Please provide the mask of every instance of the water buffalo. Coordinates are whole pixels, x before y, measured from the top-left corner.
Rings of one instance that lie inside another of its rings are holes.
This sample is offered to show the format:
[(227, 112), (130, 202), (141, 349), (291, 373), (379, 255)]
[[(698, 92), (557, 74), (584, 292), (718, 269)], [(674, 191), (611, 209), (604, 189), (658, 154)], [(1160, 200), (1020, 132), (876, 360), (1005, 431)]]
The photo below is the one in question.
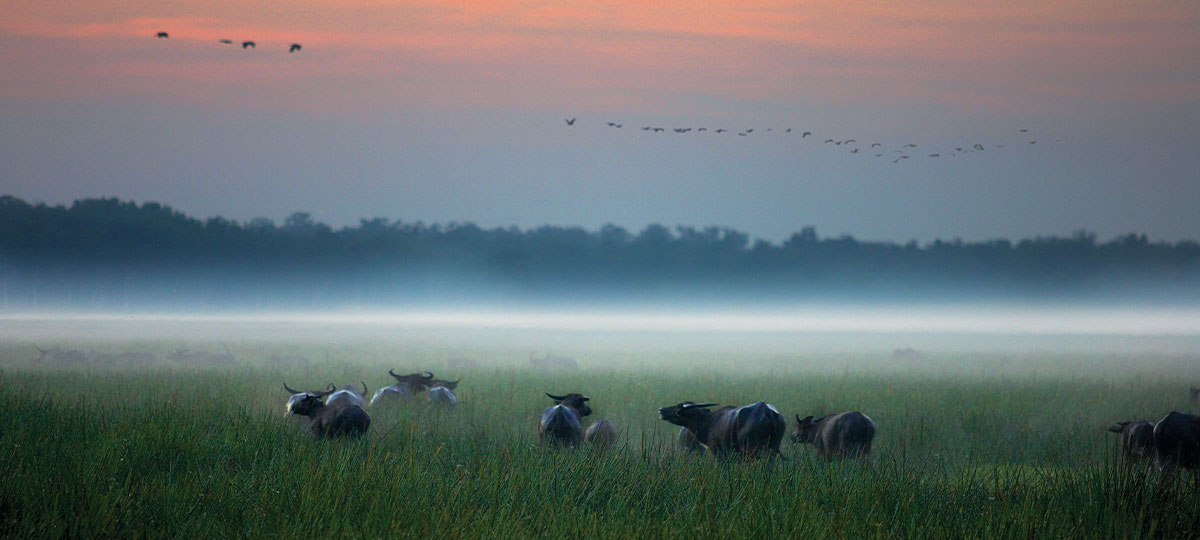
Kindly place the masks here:
[(290, 388), (284, 382), (284, 388), (291, 394), (287, 402), (285, 411), (287, 415), (292, 415), (294, 407), (307, 396), (310, 395), (322, 398), (337, 391), (331, 382), (325, 391), (315, 391), (317, 390), (302, 391)]
[(328, 406), (335, 406), (343, 404), (347, 404), (362, 407), (364, 404), (364, 397), (368, 391), (367, 385), (362, 381), (362, 391), (360, 392), (352, 385), (347, 385), (335, 391), (326, 398), (325, 403)]
[(577, 393), (558, 396), (546, 393), (556, 404), (545, 410), (541, 416), (538, 432), (540, 442), (549, 446), (562, 447), (577, 447), (583, 439), (584, 433), (581, 423), (581, 418), (590, 415), (592, 410), (586, 403), (590, 398)]
[(393, 385), (381, 388), (374, 394), (370, 402), (372, 406), (379, 404), (394, 403), (412, 398), (427, 388), (434, 379), (432, 373), (428, 372), (424, 374), (416, 373), (405, 375), (399, 375), (389, 369), (389, 374), (398, 382)]
[(1144, 420), (1120, 422), (1108, 428), (1108, 431), (1120, 434), (1123, 456), (1127, 463), (1132, 463), (1153, 458), (1155, 453), (1154, 432), (1154, 424)]
[[(343, 402), (342, 404), (328, 405), (321, 399), (335, 391), (331, 389), (324, 392), (306, 392), (297, 400), (293, 403), (289, 399), (289, 409), (294, 414), (311, 418), (311, 430), (319, 438), (338, 436), (361, 436), (370, 426), (370, 417), (360, 406)], [(285, 383), (285, 389), (295, 394), (295, 390), (288, 388)]]
[(1164, 475), (1170, 476), (1180, 466), (1190, 470), (1200, 465), (1200, 417), (1176, 411), (1172, 411), (1156, 424), (1153, 431), (1155, 450), (1155, 462)]
[(584, 437), (585, 442), (599, 449), (606, 449), (614, 445), (618, 437), (618, 431), (613, 423), (607, 420), (600, 420), (592, 423), (586, 430)]
[(792, 433), (791, 440), (795, 443), (807, 443), (815, 446), (820, 457), (826, 461), (834, 456), (854, 458), (869, 456), (871, 449), (872, 441), (876, 431), (876, 425), (869, 417), (859, 412), (855, 411), (830, 415), (814, 420), (812, 415), (802, 419), (796, 414), (796, 430)]
[(707, 410), (718, 403), (696, 403), (688, 401), (659, 409), (660, 417), (667, 422), (687, 428), (714, 456), (736, 455), (753, 458), (767, 452), (772, 457), (779, 454), (779, 448), (786, 429), (786, 422), (780, 413), (772, 406), (763, 402), (759, 402), (741, 407), (726, 406), (713, 411)]
[(455, 407), (457, 403), (457, 398), (453, 391), (457, 386), (460, 380), (450, 381), (435, 379), (430, 382), (430, 387), (428, 391), (428, 397), (431, 405), (451, 409)]

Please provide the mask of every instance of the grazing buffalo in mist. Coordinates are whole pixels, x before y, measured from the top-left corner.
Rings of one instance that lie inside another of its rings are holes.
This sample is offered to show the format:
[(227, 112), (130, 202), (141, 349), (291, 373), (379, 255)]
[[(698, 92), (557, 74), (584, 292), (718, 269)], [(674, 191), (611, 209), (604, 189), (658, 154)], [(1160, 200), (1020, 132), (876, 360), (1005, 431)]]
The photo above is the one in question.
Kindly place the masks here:
[(430, 387), (427, 394), (431, 405), (451, 409), (457, 405), (457, 398), (453, 391), (458, 385), (461, 379), (453, 381), (448, 381), (440, 379), (433, 379), (430, 383)]
[(1122, 454), (1127, 463), (1132, 463), (1153, 458), (1155, 453), (1154, 432), (1154, 424), (1144, 420), (1120, 422), (1109, 427), (1108, 431), (1120, 434)]
[(681, 427), (678, 435), (677, 444), (679, 449), (687, 453), (703, 453), (708, 450), (687, 427)]
[(455, 370), (459, 370), (478, 369), (480, 366), (479, 362), (471, 358), (459, 357), (452, 358), (447, 361), (447, 366)]
[(902, 348), (897, 348), (892, 351), (892, 356), (897, 359), (908, 358), (913, 359), (921, 357), (921, 353), (915, 349), (910, 347), (904, 347)]
[(546, 353), (542, 358), (538, 358), (532, 353), (529, 359), (531, 365), (536, 368), (544, 370), (575, 370), (579, 368), (574, 358), (553, 355)]
[(584, 437), (585, 442), (599, 449), (607, 449), (614, 445), (618, 437), (618, 431), (614, 424), (607, 420), (600, 420), (592, 423), (586, 430)]
[[(289, 399), (289, 409), (293, 414), (308, 417), (311, 421), (311, 429), (318, 438), (341, 436), (359, 436), (366, 432), (370, 425), (370, 417), (360, 406), (344, 402), (332, 405), (326, 403), (323, 398), (335, 392), (332, 387), (328, 390), (323, 392), (304, 392), (294, 401)], [(293, 399), (299, 393), (285, 385), (285, 389), (293, 393)]]
[(697, 441), (705, 446), (715, 456), (735, 455), (747, 457), (757, 457), (764, 453), (774, 456), (779, 454), (779, 448), (786, 430), (786, 422), (780, 413), (772, 406), (763, 402), (759, 402), (741, 407), (726, 406), (714, 411), (708, 409), (718, 403), (696, 403), (688, 401), (669, 407), (664, 407), (659, 410), (660, 417), (667, 422), (687, 428), (695, 437)]
[(1155, 450), (1155, 462), (1164, 475), (1172, 475), (1176, 468), (1180, 466), (1190, 470), (1200, 465), (1200, 416), (1174, 411), (1167, 415), (1156, 424), (1153, 431)]
[(178, 350), (168, 355), (168, 359), (185, 364), (196, 366), (204, 365), (215, 366), (232, 366), (235, 362), (235, 358), (230, 352), (220, 353), (213, 353), (198, 351)]
[(364, 406), (364, 398), (368, 391), (367, 385), (361, 381), (362, 389), (360, 393), (357, 388), (352, 385), (348, 385), (344, 386), (330, 394), (325, 401), (327, 406), (337, 406), (343, 404), (354, 405), (360, 407)]
[(812, 415), (802, 419), (796, 414), (796, 430), (792, 433), (791, 440), (795, 443), (805, 443), (814, 445), (820, 458), (828, 460), (835, 456), (853, 458), (869, 456), (877, 425), (868, 417), (856, 411), (830, 415), (814, 420)]
[(434, 378), (432, 373), (413, 373), (405, 375), (397, 375), (392, 369), (389, 373), (398, 383), (380, 389), (374, 394), (370, 402), (372, 406), (379, 404), (395, 403), (413, 398), (430, 386)]
[(40, 355), (33, 361), (49, 364), (50, 363), (62, 366), (82, 365), (103, 366), (114, 366), (121, 365), (126, 366), (149, 365), (157, 360), (153, 353), (145, 352), (108, 353), (92, 350), (66, 350), (56, 347), (48, 349), (42, 349), (35, 346)]
[(556, 404), (545, 410), (541, 416), (538, 433), (540, 443), (556, 447), (577, 447), (584, 438), (584, 431), (580, 419), (591, 414), (593, 410), (585, 403), (591, 399), (578, 393), (571, 393), (561, 396), (557, 396), (546, 393)]

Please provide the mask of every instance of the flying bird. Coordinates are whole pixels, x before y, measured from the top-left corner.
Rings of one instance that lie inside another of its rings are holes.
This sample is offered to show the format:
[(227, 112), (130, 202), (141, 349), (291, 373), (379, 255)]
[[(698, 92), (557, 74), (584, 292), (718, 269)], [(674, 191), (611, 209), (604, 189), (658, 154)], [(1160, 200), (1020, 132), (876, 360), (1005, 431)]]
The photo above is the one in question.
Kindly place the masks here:
[(644, 131), (649, 131), (653, 128), (650, 126), (643, 126), (641, 129)]
[(665, 130), (665, 129), (660, 127), (657, 127), (653, 128), (654, 133), (655, 132), (664, 132)]
[(747, 133), (743, 132), (737, 134), (740, 136), (747, 136)]
[(823, 142), (826, 144), (835, 142), (834, 139), (827, 139)]
[(849, 140), (845, 140), (844, 143), (847, 144), (855, 143), (858, 142), (854, 139), (847, 139)]
[(981, 151), (985, 149), (984, 148), (983, 145), (977, 143), (973, 145), (973, 149)]
[(791, 133), (792, 132), (792, 128), (788, 128), (784, 131), (787, 133)]
[(748, 133), (753, 133), (754, 129), (746, 129), (745, 132)]
[(872, 143), (871, 147), (873, 148), (882, 146), (881, 143), (875, 142), (877, 143)]
[(233, 42), (232, 40), (228, 39), (220, 39), (219, 42), (225, 44), (232, 44)]
[(156, 37), (160, 39), (168, 38), (169, 37), (168, 33), (164, 31), (159, 31), (161, 32), (157, 32)]
[(801, 137), (804, 138), (808, 136), (812, 135), (812, 133), (808, 131), (806, 131), (802, 133)]
[(727, 132), (727, 130), (723, 128), (719, 128), (715, 130), (715, 133), (722, 133)]
[(255, 48), (256, 46), (255, 42), (251, 41), (243, 41), (241, 45), (243, 49), (251, 48)]
[(697, 129), (697, 132), (704, 132), (708, 131), (708, 129), (704, 127), (702, 127)]
[(851, 149), (850, 153), (855, 154), (857, 154), (859, 150), (859, 149), (856, 148), (852, 150)]
[(574, 118), (564, 119), (564, 120), (568, 126), (573, 126), (576, 120), (576, 118), (572, 117)]
[(1026, 133), (1030, 130), (1026, 129), (1020, 129), (1019, 131), (1022, 133)]
[(289, 49), (289, 53), (293, 53), (301, 50), (301, 45), (297, 43), (292, 43)]
[(913, 148), (917, 147), (917, 145), (910, 143), (904, 145), (904, 148)]
[(927, 157), (934, 158), (940, 157), (940, 154), (936, 153), (932, 154), (928, 154), (930, 155)]

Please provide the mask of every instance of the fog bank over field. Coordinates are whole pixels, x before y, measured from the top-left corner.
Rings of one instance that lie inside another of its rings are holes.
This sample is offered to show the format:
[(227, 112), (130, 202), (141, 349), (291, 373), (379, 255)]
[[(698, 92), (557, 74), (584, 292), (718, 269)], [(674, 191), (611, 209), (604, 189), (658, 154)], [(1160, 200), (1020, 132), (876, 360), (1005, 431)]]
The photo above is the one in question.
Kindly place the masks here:
[(129, 341), (158, 342), (189, 340), (229, 343), (244, 342), (308, 343), (330, 345), (360, 343), (427, 343), (470, 350), (490, 343), (537, 351), (577, 352), (583, 350), (627, 347), (668, 350), (723, 349), (770, 351), (873, 351), (890, 354), (898, 350), (933, 351), (1059, 351), (1079, 353), (1151, 352), (1177, 354), (1200, 354), (1200, 310), (1184, 308), (1103, 308), (1009, 304), (1004, 306), (813, 306), (763, 310), (750, 306), (706, 310), (634, 309), (414, 310), (410, 311), (250, 312), (220, 314), (16, 313), (0, 315), (0, 340), (32, 342), (48, 346), (65, 340), (102, 343)]

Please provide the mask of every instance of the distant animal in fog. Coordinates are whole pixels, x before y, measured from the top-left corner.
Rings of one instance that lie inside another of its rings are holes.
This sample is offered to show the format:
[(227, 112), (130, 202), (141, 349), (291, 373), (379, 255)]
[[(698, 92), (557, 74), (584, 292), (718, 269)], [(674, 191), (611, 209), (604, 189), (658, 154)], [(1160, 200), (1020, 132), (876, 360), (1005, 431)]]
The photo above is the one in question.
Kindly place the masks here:
[(786, 422), (780, 413), (772, 406), (763, 402), (759, 402), (741, 407), (726, 406), (714, 411), (708, 411), (718, 403), (697, 403), (687, 401), (659, 410), (660, 417), (667, 422), (685, 427), (715, 456), (737, 455), (747, 457), (772, 456), (779, 455), (779, 447), (786, 430)]
[(1121, 445), (1123, 457), (1130, 463), (1145, 460), (1152, 460), (1155, 454), (1154, 431), (1154, 424), (1144, 420), (1120, 422), (1109, 427), (1108, 431), (1119, 434), (1121, 438)]
[[(318, 438), (342, 436), (360, 436), (368, 430), (370, 425), (370, 417), (360, 406), (346, 403), (328, 405), (321, 399), (333, 391), (326, 392), (307, 392), (289, 408), (293, 414), (309, 417), (311, 421), (311, 429)], [(286, 390), (295, 392), (289, 388), (285, 385)]]
[(199, 351), (190, 351), (182, 349), (169, 354), (167, 358), (174, 361), (194, 366), (200, 365), (217, 366), (232, 366), (235, 362), (235, 358), (230, 352), (220, 353), (214, 353)]
[(892, 354), (893, 358), (919, 358), (921, 355), (921, 353), (915, 349), (910, 347), (899, 348), (893, 349)]
[(803, 443), (812, 444), (816, 449), (819, 457), (826, 460), (836, 456), (852, 458), (865, 457), (870, 454), (873, 440), (876, 430), (876, 425), (869, 417), (859, 412), (855, 411), (830, 415), (814, 420), (812, 415), (802, 419), (796, 414), (796, 430), (792, 433), (791, 440), (795, 443)]
[(1194, 387), (1189, 387), (1189, 403), (1194, 404), (1200, 401), (1200, 388)]
[(532, 366), (536, 368), (550, 370), (556, 369), (569, 370), (574, 370), (579, 368), (574, 358), (552, 355), (547, 353), (541, 358), (537, 358), (535, 354), (531, 354), (529, 360)]
[(541, 415), (538, 431), (539, 442), (552, 447), (577, 447), (583, 439), (584, 435), (581, 419), (591, 414), (593, 410), (585, 403), (591, 399), (579, 393), (574, 393), (558, 396), (546, 393), (556, 404), (545, 410)]
[(1172, 475), (1178, 466), (1190, 470), (1200, 465), (1200, 417), (1177, 411), (1172, 411), (1157, 423), (1153, 430), (1155, 450), (1155, 462), (1164, 475)]
[(375, 393), (370, 402), (372, 406), (379, 404), (392, 403), (412, 398), (429, 387), (434, 378), (430, 371), (423, 374), (413, 373), (406, 375), (399, 375), (389, 369), (389, 374), (398, 382), (393, 385), (381, 388)]
[(364, 398), (368, 391), (367, 385), (362, 381), (362, 390), (360, 393), (357, 388), (351, 385), (344, 386), (329, 395), (325, 401), (326, 405), (333, 406), (344, 404), (359, 406), (360, 407), (364, 405)]
[(592, 423), (586, 430), (584, 437), (585, 442), (597, 448), (606, 449), (614, 445), (618, 437), (618, 431), (613, 423), (607, 420), (600, 420)]

